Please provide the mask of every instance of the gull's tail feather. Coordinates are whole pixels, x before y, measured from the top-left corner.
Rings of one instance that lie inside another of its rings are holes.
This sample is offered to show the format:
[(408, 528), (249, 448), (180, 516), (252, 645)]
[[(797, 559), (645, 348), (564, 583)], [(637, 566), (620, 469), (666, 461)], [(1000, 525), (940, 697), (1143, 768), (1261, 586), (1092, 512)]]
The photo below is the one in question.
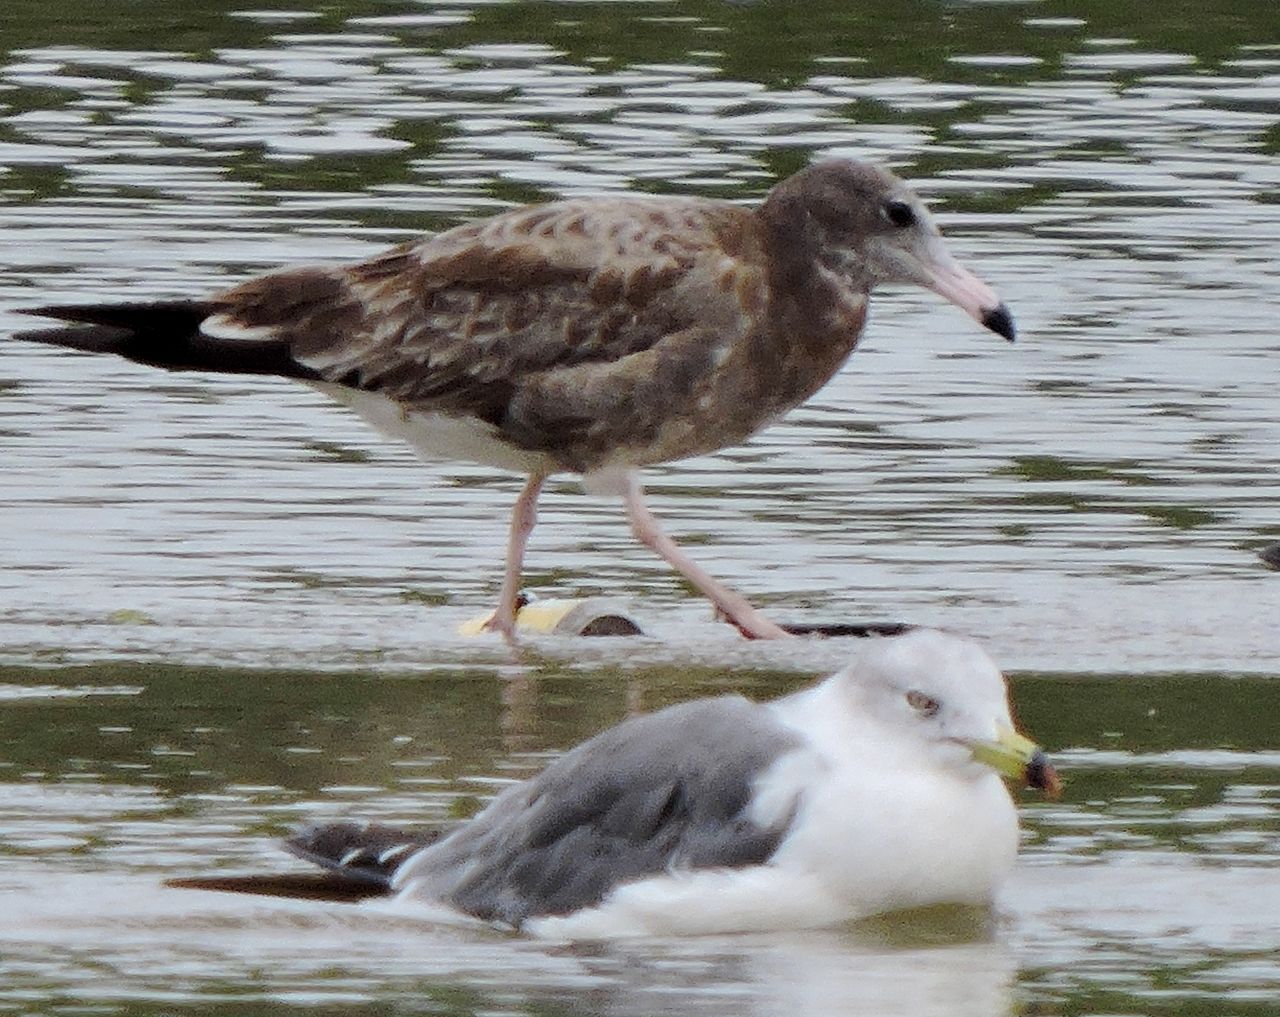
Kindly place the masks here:
[(345, 903), (390, 894), (395, 872), (403, 862), (437, 839), (441, 830), (410, 831), (386, 825), (361, 822), (341, 822), (308, 826), (294, 833), (283, 842), (285, 848), (295, 855), (328, 870), (318, 874), (296, 873), (226, 876), (185, 877), (166, 880), (166, 885), (177, 888), (239, 893), (286, 898)]
[(284, 847), (298, 857), (321, 866), (332, 873), (389, 889), (397, 869), (420, 849), (434, 842), (441, 835), (439, 830), (412, 831), (386, 825), (361, 822), (342, 822), (314, 825), (299, 830), (284, 841)]
[(274, 375), (302, 379), (315, 379), (320, 376), (294, 359), (286, 340), (269, 334), (260, 337), (249, 335), (213, 336), (200, 328), (219, 308), (202, 301), (178, 300), (112, 304), (55, 305), (18, 309), (20, 313), (63, 321), (65, 325), (20, 331), (12, 338), (93, 353), (112, 353), (138, 363), (175, 371), (209, 371), (219, 373)]
[(236, 876), (184, 877), (165, 880), (165, 885), (181, 889), (191, 889), (338, 903), (352, 903), (372, 897), (386, 896), (388, 889), (365, 880), (342, 876), (334, 873), (302, 874), (273, 874)]

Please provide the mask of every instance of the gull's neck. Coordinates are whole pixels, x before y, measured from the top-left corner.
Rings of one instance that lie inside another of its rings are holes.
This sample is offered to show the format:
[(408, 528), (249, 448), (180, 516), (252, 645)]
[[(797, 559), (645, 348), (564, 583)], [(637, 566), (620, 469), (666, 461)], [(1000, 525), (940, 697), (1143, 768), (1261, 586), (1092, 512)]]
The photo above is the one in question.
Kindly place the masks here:
[(870, 757), (882, 762), (903, 757), (918, 757), (918, 752), (914, 745), (907, 745), (863, 709), (859, 690), (844, 676), (837, 674), (812, 687), (774, 701), (769, 705), (781, 722), (801, 733), (809, 744), (833, 762), (846, 763)]

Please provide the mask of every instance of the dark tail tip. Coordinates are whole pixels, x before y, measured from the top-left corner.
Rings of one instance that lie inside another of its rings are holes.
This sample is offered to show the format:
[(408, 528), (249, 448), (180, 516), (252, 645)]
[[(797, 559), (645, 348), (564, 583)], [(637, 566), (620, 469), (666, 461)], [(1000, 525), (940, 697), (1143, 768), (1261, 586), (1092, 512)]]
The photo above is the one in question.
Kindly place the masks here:
[(15, 309), (16, 313), (52, 319), (73, 324), (107, 326), (133, 331), (143, 330), (177, 332), (194, 330), (214, 311), (208, 302), (189, 300), (174, 300), (104, 304), (46, 305)]
[(338, 822), (304, 827), (288, 837), (282, 845), (294, 855), (324, 868), (326, 872), (311, 874), (285, 873), (236, 876), (207, 876), (172, 878), (164, 882), (169, 887), (329, 902), (353, 902), (389, 894), (395, 871), (418, 850), (434, 842), (441, 833), (435, 830), (409, 831), (391, 826), (361, 822)]
[(412, 831), (386, 825), (363, 822), (338, 822), (305, 827), (291, 835), (283, 842), (283, 847), (294, 855), (345, 877), (389, 889), (396, 870), (420, 849), (434, 842), (441, 833), (436, 830)]
[(238, 876), (182, 877), (164, 880), (166, 886), (182, 889), (191, 889), (327, 902), (352, 903), (372, 897), (385, 895), (387, 890), (368, 881), (346, 877), (336, 873), (312, 874), (273, 874)]
[(134, 362), (168, 370), (281, 376), (300, 379), (317, 379), (320, 375), (294, 360), (287, 337), (253, 341), (214, 338), (201, 332), (201, 324), (218, 310), (208, 302), (183, 300), (117, 304), (54, 305), (20, 309), (20, 313), (54, 319), (69, 323), (63, 326), (16, 332), (12, 338), (86, 352), (116, 354)]
[(19, 331), (13, 335), (15, 339), (95, 353), (115, 353), (132, 359), (164, 366), (165, 351), (181, 349), (185, 338), (196, 335), (201, 322), (211, 313), (209, 304), (186, 300), (115, 304), (52, 305), (15, 309), (21, 314), (52, 319), (66, 323), (62, 326)]

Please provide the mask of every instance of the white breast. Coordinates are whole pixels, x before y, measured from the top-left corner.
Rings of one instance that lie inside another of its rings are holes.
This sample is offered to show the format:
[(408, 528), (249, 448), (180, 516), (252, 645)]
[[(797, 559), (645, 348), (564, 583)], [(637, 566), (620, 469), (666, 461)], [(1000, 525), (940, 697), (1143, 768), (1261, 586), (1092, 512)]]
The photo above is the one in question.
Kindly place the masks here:
[(833, 681), (772, 704), (780, 719), (795, 724), (824, 763), (802, 786), (800, 808), (791, 832), (770, 861), (775, 866), (813, 874), (822, 881), (831, 900), (843, 901), (847, 917), (946, 903), (988, 904), (1015, 864), (1018, 840), (1017, 811), (1001, 779), (993, 772), (977, 774), (938, 765), (908, 749), (905, 758), (891, 731), (876, 730), (843, 709)]

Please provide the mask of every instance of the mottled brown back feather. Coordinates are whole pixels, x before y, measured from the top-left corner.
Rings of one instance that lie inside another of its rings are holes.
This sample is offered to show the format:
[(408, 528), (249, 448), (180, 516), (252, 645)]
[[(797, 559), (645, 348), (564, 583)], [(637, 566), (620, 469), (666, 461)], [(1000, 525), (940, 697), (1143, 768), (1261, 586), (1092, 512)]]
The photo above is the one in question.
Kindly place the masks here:
[[(733, 206), (684, 202), (674, 212), (651, 202), (578, 201), (521, 210), (395, 249), (350, 269), (295, 269), (262, 277), (219, 295), (215, 302), (225, 315), (249, 328), (274, 325), (298, 361), (325, 379), (387, 395), (411, 407), (474, 415), (498, 426), (508, 439), (525, 448), (581, 447), (565, 456), (566, 467), (584, 468), (595, 448), (615, 439), (598, 431), (613, 402), (622, 404), (627, 418), (640, 419), (640, 364), (652, 373), (647, 390), (692, 396), (689, 367), (661, 366), (662, 358), (631, 359), (697, 327), (710, 336), (740, 337), (746, 327), (739, 295), (749, 291), (722, 246), (722, 236), (734, 236), (738, 249), (761, 248), (735, 236), (755, 226), (751, 212)], [(574, 370), (595, 364), (598, 374)], [(604, 378), (619, 386), (611, 394)]]

